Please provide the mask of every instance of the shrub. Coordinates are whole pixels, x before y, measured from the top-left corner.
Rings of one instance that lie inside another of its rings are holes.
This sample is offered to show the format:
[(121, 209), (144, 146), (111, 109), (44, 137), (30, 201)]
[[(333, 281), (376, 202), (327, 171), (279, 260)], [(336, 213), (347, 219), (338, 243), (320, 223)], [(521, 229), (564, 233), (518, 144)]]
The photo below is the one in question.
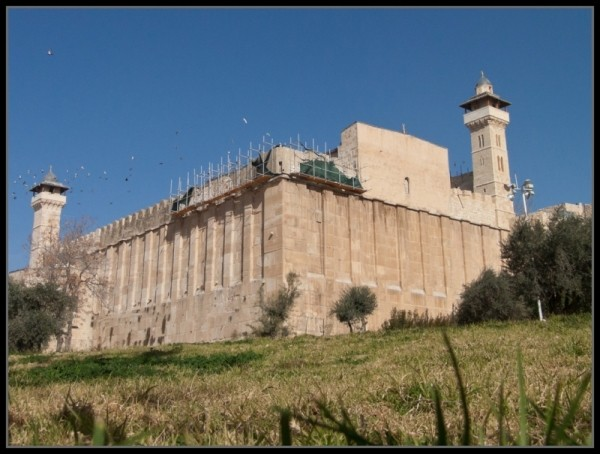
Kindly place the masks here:
[(417, 327), (449, 326), (454, 324), (453, 315), (439, 315), (435, 317), (430, 317), (427, 310), (421, 315), (416, 311), (397, 310), (397, 308), (392, 308), (390, 319), (384, 322), (381, 329), (385, 331)]
[(38, 352), (44, 348), (52, 336), (60, 336), (75, 306), (74, 299), (60, 290), (53, 284), (39, 284), (29, 287), (22, 283), (9, 278), (8, 289), (8, 345), (10, 351), (21, 352)]
[(498, 274), (493, 269), (485, 269), (476, 280), (469, 284), (464, 286), (464, 290), (461, 295), (461, 300), (456, 315), (456, 320), (459, 325), (495, 320), (501, 321), (518, 320), (531, 317), (531, 313), (522, 301), (511, 297), (512, 293), (508, 276), (502, 272)]
[(287, 286), (280, 288), (276, 296), (270, 298), (265, 301), (264, 292), (264, 288), (262, 285), (259, 291), (259, 303), (262, 313), (258, 321), (260, 326), (251, 328), (254, 334), (263, 337), (275, 337), (279, 335), (284, 336), (288, 336), (288, 331), (284, 324), (288, 317), (291, 309), (295, 301), (301, 293), (299, 289), (299, 276), (294, 272), (289, 272), (286, 277)]
[(360, 330), (365, 332), (367, 322), (366, 317), (372, 313), (377, 306), (376, 296), (368, 286), (354, 286), (343, 291), (342, 295), (331, 311), (331, 314), (336, 316), (339, 321), (348, 325), (351, 333), (353, 332), (353, 325), (360, 323)]

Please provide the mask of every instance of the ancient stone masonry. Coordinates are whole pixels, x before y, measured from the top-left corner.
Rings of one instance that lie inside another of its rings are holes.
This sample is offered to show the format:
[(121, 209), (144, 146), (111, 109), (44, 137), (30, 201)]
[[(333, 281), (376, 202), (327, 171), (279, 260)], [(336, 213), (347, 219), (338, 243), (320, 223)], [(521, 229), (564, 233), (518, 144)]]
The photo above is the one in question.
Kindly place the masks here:
[[(465, 123), (472, 133), (473, 172), (451, 181), (447, 149), (410, 135), (357, 122), (342, 130), (340, 146), (324, 153), (302, 151), (280, 144), (220, 177), (199, 181), (172, 197), (90, 233), (98, 242), (94, 253), (103, 256), (103, 274), (112, 283), (107, 300), (88, 299), (73, 334), (72, 347), (79, 350), (161, 344), (231, 340), (248, 334), (260, 315), (258, 294), (262, 286), (267, 296), (278, 290), (291, 270), (299, 275), (302, 293), (293, 308), (287, 325), (292, 334), (328, 335), (348, 332), (329, 312), (345, 287), (367, 285), (376, 293), (379, 308), (368, 318), (368, 330), (378, 330), (394, 308), (447, 315), (458, 302), (463, 286), (477, 277), (485, 267), (501, 268), (500, 243), (507, 236), (515, 216), (513, 206), (507, 196), (508, 158), (504, 129), (508, 123), (508, 113), (501, 109), (509, 104), (492, 94), (488, 79), (476, 84), (476, 96), (465, 103)], [(497, 140), (492, 147), (485, 148), (490, 136)], [(461, 189), (452, 185), (459, 180)]]

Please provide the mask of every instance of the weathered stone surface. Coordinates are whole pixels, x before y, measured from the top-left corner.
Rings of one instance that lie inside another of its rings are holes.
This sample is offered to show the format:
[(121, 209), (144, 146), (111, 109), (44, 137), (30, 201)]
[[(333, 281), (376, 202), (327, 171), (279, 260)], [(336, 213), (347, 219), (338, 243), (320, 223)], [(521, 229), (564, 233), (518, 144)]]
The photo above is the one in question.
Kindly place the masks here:
[[(512, 202), (507, 198), (509, 178), (505, 134), (508, 116), (486, 107), (486, 114), (465, 114), (465, 123), (471, 129), (473, 172), (460, 180), (460, 187), (472, 187), (472, 191), (452, 187), (447, 149), (402, 132), (383, 129), (355, 122), (342, 131), (340, 146), (324, 156), (276, 145), (268, 154), (267, 175), (260, 174), (250, 166), (221, 181), (195, 189), (174, 215), (172, 200), (166, 200), (92, 232), (100, 244), (94, 253), (103, 256), (105, 277), (112, 283), (107, 301), (88, 299), (79, 317), (72, 341), (74, 349), (106, 348), (173, 343), (210, 342), (241, 337), (250, 333), (260, 314), (258, 294), (262, 285), (267, 296), (275, 293), (285, 282), (285, 275), (292, 270), (299, 275), (302, 292), (287, 323), (292, 334), (330, 335), (348, 331), (329, 312), (346, 287), (366, 284), (377, 294), (378, 308), (369, 318), (368, 329), (377, 330), (389, 317), (393, 308), (427, 312), (432, 316), (449, 313), (458, 302), (463, 286), (477, 277), (484, 267), (501, 268), (500, 243), (506, 237), (515, 218)], [(331, 161), (349, 177), (359, 177), (362, 189), (299, 174), (301, 163), (316, 159)]]

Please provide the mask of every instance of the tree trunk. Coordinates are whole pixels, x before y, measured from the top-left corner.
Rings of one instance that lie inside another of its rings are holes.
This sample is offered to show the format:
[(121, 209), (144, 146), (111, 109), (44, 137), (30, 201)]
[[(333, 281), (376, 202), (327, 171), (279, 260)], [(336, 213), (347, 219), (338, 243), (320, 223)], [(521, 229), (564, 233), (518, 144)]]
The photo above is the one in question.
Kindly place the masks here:
[(66, 332), (65, 339), (64, 351), (67, 352), (71, 351), (71, 347), (72, 329), (72, 320), (70, 320), (67, 324), (67, 328)]
[(56, 343), (56, 352), (61, 352), (63, 343), (63, 338), (64, 334), (62, 333), (61, 333), (56, 336), (57, 345)]
[(366, 329), (367, 321), (364, 317), (362, 320), (361, 318), (361, 331), (362, 333), (366, 332)]

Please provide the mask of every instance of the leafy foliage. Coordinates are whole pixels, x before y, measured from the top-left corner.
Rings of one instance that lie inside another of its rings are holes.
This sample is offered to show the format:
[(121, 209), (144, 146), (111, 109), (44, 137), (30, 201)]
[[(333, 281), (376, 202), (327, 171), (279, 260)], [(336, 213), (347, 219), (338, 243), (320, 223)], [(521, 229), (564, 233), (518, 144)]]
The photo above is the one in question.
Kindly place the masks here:
[(61, 290), (53, 283), (39, 283), (34, 286), (27, 287), (24, 283), (9, 279), (8, 286), (8, 342), (10, 351), (23, 352), (39, 352), (45, 347), (52, 336), (60, 336), (67, 321), (75, 308), (74, 299)]
[(592, 231), (591, 218), (571, 214), (559, 207), (552, 214), (546, 228), (538, 220), (527, 218), (517, 220), (508, 238), (501, 246), (502, 257), (505, 261), (506, 271), (510, 277), (513, 297), (520, 299), (534, 311), (538, 298), (543, 302), (546, 314), (562, 314), (590, 312), (592, 305)]
[(504, 272), (497, 274), (493, 269), (485, 269), (476, 280), (464, 288), (456, 315), (457, 324), (468, 324), (494, 320), (503, 321), (524, 319), (531, 315), (527, 308), (521, 300), (512, 298), (511, 294), (509, 278)]
[(540, 266), (543, 262), (544, 238), (546, 234), (545, 229), (541, 221), (531, 218), (518, 218), (512, 228), (509, 236), (501, 245), (501, 254), (505, 264), (505, 269), (511, 281), (510, 286), (513, 296), (528, 305), (533, 313), (535, 304), (540, 295), (542, 282)]
[(547, 303), (549, 313), (558, 314), (569, 313), (590, 312), (592, 305), (592, 227), (591, 218), (585, 218), (578, 216), (568, 216), (558, 209), (550, 221), (547, 234), (545, 238), (546, 247), (544, 260), (545, 264), (542, 279), (543, 298)]
[(546, 226), (538, 218), (517, 218), (508, 237), (501, 245), (501, 255), (504, 262), (504, 269), (498, 274), (491, 270), (484, 270), (477, 280), (465, 286), (457, 314), (457, 323), (472, 323), (489, 320), (507, 320), (532, 317), (537, 313), (537, 301), (541, 302), (545, 316), (552, 315), (591, 312), (592, 304), (592, 233), (591, 218), (568, 213), (562, 208), (556, 208)]
[(376, 310), (377, 304), (376, 296), (368, 286), (353, 286), (344, 290), (341, 297), (335, 304), (330, 313), (336, 316), (339, 321), (348, 325), (351, 333), (353, 332), (353, 327), (360, 322), (360, 330), (365, 332), (367, 322), (365, 318)]
[(292, 307), (298, 297), (301, 293), (299, 289), (299, 276), (294, 272), (289, 272), (286, 277), (287, 286), (281, 287), (275, 296), (265, 300), (264, 289), (262, 285), (259, 291), (259, 303), (262, 313), (258, 321), (260, 326), (251, 328), (254, 334), (263, 337), (288, 336), (288, 329), (284, 324), (288, 317)]
[(393, 308), (389, 319), (384, 322), (382, 326), (382, 330), (386, 331), (418, 327), (450, 326), (454, 324), (454, 319), (452, 314), (448, 315), (439, 315), (435, 317), (430, 316), (427, 309), (422, 315), (415, 311), (398, 310), (397, 308)]
[[(77, 306), (75, 312), (81, 308), (80, 306), (87, 296), (95, 296), (102, 306), (102, 310), (106, 313), (109, 309), (105, 305), (110, 288), (110, 284), (101, 271), (101, 266), (103, 258), (101, 254), (90, 253), (96, 250), (96, 237), (85, 233), (90, 230), (92, 222), (88, 217), (66, 222), (61, 231), (60, 239), (55, 242), (53, 232), (49, 230), (47, 239), (43, 242), (38, 261), (32, 269), (34, 277), (43, 282), (53, 283), (73, 299)], [(70, 312), (71, 316), (67, 321), (64, 335), (58, 337), (57, 350), (69, 351), (71, 347), (71, 337), (74, 312)]]

